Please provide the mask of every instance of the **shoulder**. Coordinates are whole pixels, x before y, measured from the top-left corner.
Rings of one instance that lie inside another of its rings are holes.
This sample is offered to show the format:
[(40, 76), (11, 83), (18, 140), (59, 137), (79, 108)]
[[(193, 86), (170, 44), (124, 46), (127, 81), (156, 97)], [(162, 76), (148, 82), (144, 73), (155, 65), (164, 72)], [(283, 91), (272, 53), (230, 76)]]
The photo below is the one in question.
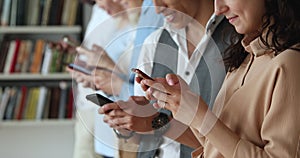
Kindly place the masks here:
[(273, 58), (273, 62), (277, 65), (281, 67), (293, 68), (298, 69), (300, 66), (300, 47), (297, 47), (298, 50), (292, 49), (288, 49), (282, 52)]
[(271, 59), (271, 64), (267, 67), (267, 71), (271, 73), (272, 74), (266, 73), (269, 74), (271, 76), (273, 76), (277, 79), (275, 80), (279, 80), (281, 79), (289, 83), (285, 83), (286, 85), (291, 83), (292, 85), (296, 79), (298, 82), (300, 79), (299, 66), (300, 68), (300, 51), (297, 51), (292, 49), (288, 49), (275, 56)]

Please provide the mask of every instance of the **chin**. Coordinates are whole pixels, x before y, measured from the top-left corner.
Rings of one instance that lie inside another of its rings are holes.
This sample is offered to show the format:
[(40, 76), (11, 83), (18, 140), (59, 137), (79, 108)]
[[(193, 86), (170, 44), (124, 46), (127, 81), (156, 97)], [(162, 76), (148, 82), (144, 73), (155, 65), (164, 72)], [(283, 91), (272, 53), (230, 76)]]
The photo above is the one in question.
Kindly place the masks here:
[(237, 26), (234, 26), (237, 33), (242, 34), (246, 34), (246, 33), (244, 29)]
[(171, 27), (175, 28), (176, 29), (181, 29), (186, 27), (188, 25), (186, 25), (179, 23), (169, 23)]

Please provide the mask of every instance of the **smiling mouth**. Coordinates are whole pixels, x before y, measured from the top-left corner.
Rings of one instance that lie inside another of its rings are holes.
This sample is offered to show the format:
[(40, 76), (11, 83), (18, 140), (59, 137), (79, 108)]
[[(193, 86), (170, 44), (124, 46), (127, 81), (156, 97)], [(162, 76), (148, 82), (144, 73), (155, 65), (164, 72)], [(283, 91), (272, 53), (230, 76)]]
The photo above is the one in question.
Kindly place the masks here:
[(239, 16), (235, 16), (227, 18), (231, 24), (232, 23), (238, 18), (238, 17)]
[(172, 22), (173, 21), (175, 17), (174, 14), (170, 14), (166, 16), (165, 17), (166, 21), (168, 22)]

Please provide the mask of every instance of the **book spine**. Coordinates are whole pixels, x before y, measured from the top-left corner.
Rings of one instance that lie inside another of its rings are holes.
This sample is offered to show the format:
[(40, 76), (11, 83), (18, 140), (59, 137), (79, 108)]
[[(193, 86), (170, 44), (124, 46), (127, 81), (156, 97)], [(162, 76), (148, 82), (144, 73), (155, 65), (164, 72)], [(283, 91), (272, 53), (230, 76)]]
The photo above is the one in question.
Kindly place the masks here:
[(16, 25), (25, 25), (26, 23), (26, 15), (27, 17), (26, 12), (27, 14), (26, 9), (27, 7), (28, 9), (28, 1), (31, 1), (29, 0), (18, 0), (17, 8), (16, 15), (17, 13), (16, 20)]
[(41, 25), (48, 25), (50, 11), (51, 3), (52, 5), (52, 0), (46, 0), (45, 3), (45, 4), (43, 8), (42, 19), (41, 18), (42, 22), (41, 20)]
[(14, 40), (10, 42), (8, 53), (5, 61), (4, 72), (5, 73), (9, 74), (8, 73), (10, 72), (10, 68), (13, 58), (14, 53), (16, 48), (16, 41)]
[(16, 26), (17, 17), (17, 13), (18, 1), (20, 0), (12, 0), (11, 3), (10, 19), (9, 22), (10, 20), (9, 25), (12, 26)]
[(3, 5), (3, 10), (1, 16), (1, 25), (3, 26), (7, 26), (9, 25), (9, 21), (11, 9), (11, 1), (13, 0), (4, 0)]
[(12, 120), (14, 111), (17, 101), (17, 87), (12, 87), (14, 88), (11, 88), (9, 99), (9, 101), (8, 101), (6, 109), (5, 108), (4, 120)]
[(8, 52), (10, 45), (10, 41), (6, 40), (3, 40), (1, 44), (1, 48), (0, 48), (2, 52), (0, 54), (0, 73), (3, 73), (5, 65), (6, 60), (8, 53)]
[[(0, 0), (0, 19), (1, 19), (3, 7), (3, 1), (5, 0)], [(1, 23), (1, 22), (0, 21), (0, 23)]]
[(27, 11), (26, 12), (27, 16), (26, 23), (28, 25), (38, 25), (39, 23), (40, 8), (40, 0), (29, 0), (28, 3)]
[(59, 104), (59, 109), (58, 118), (61, 119), (65, 118), (66, 114), (66, 110), (67, 106), (66, 108), (68, 93), (67, 84), (63, 82), (60, 83), (61, 92)]
[(37, 106), (36, 115), (36, 119), (38, 120), (42, 119), (43, 112), (44, 106), (46, 103), (47, 91), (48, 91), (47, 87), (43, 87), (45, 86), (41, 87), (40, 86), (40, 90)]
[(39, 73), (40, 71), (41, 66), (42, 62), (42, 59), (44, 51), (44, 47), (45, 41), (40, 39), (38, 40), (37, 40), (35, 45), (34, 56), (31, 64), (30, 71), (30, 72), (35, 73)]
[(11, 73), (15, 72), (15, 65), (16, 65), (19, 52), (19, 49), (21, 44), (21, 40), (17, 39), (15, 40), (16, 44), (13, 55), (12, 60), (10, 65), (10, 69), (9, 72)]
[(2, 120), (4, 118), (5, 110), (9, 100), (10, 94), (11, 87), (10, 89), (10, 87), (6, 87), (4, 90), (4, 92), (2, 96), (2, 99), (0, 105), (0, 120)]
[(51, 96), (51, 100), (49, 110), (49, 117), (50, 119), (57, 118), (58, 118), (59, 104), (60, 92), (61, 92), (59, 87), (55, 87), (52, 89)]
[(70, 8), (71, 4), (71, 2), (74, 0), (65, 0), (62, 13), (61, 22), (62, 25), (66, 25), (68, 24), (68, 20), (70, 17), (70, 12), (71, 6)]
[(74, 100), (72, 88), (70, 88), (69, 91), (68, 102), (67, 107), (67, 111), (66, 118), (70, 119), (73, 118), (75, 109), (73, 108), (75, 108), (74, 104)]
[(71, 4), (70, 15), (68, 22), (68, 25), (71, 26), (75, 25), (77, 14), (78, 8), (78, 4), (79, 4), (78, 0), (72, 0)]
[(49, 46), (48, 43), (45, 47), (45, 51), (44, 55), (43, 62), (41, 70), (42, 75), (43, 74), (48, 74), (49, 72), (50, 67), (52, 58), (52, 51)]
[(20, 106), (19, 111), (17, 113), (17, 120), (21, 120), (23, 118), (25, 111), (24, 113), (26, 106), (27, 100), (28, 96), (27, 98), (28, 94), (27, 95), (28, 91), (26, 86), (22, 86), (21, 89), (21, 93), (22, 97), (21, 98), (21, 102), (19, 106)]

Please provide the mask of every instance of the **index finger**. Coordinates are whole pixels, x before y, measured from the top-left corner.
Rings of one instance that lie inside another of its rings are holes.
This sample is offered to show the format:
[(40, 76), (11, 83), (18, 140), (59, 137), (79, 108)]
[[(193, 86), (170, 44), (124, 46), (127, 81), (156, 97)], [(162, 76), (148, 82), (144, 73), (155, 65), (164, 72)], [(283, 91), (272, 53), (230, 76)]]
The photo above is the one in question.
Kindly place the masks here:
[(109, 113), (109, 112), (113, 110), (120, 109), (120, 108), (117, 103), (113, 102), (115, 103), (108, 103), (104, 105), (100, 108), (99, 108), (98, 112), (101, 114)]
[(142, 80), (141, 83), (141, 84), (145, 84), (143, 85), (153, 88), (155, 90), (168, 94), (169, 94), (173, 91), (171, 90), (172, 88), (165, 82), (163, 82), (159, 80), (151, 81), (153, 80), (144, 79), (146, 80)]
[(83, 47), (79, 46), (80, 47), (76, 47), (76, 51), (80, 54), (92, 54), (93, 52)]

